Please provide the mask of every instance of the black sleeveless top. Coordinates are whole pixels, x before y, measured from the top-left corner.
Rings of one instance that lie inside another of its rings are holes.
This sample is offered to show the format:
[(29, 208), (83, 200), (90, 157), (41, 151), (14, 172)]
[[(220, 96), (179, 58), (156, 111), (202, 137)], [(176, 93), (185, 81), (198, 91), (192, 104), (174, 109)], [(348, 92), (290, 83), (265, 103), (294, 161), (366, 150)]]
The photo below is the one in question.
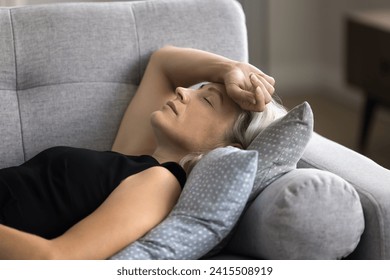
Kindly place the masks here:
[(3, 208), (1, 220), (6, 225), (47, 238), (53, 238), (60, 235), (73, 225), (95, 210), (121, 182), (127, 177), (154, 166), (162, 166), (168, 169), (177, 179), (183, 188), (187, 176), (181, 166), (174, 162), (159, 164), (157, 160), (148, 155), (138, 156), (128, 156), (118, 153), (109, 151), (103, 152), (71, 147), (54, 147), (40, 153), (20, 166), (7, 168), (0, 170), (0, 188), (8, 188), (11, 199)]

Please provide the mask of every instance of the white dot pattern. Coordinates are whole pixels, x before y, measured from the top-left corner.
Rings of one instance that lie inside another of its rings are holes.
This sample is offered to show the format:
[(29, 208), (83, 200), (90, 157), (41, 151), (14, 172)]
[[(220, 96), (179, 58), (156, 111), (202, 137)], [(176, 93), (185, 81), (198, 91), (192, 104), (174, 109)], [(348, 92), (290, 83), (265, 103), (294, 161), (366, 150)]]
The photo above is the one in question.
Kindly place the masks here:
[(313, 115), (309, 104), (305, 102), (293, 109), (282, 118), (274, 122), (255, 138), (248, 148), (250, 150), (256, 150), (258, 153), (258, 168), (253, 189), (249, 201), (253, 200), (265, 187), (284, 174), (296, 168), (296, 164), (302, 156), (305, 149), (311, 137), (313, 130)]
[(249, 194), (249, 200), (253, 200), (265, 187), (284, 174), (296, 168), (297, 161), (301, 158), (313, 132), (313, 117), (310, 105), (306, 102), (291, 110), (287, 115), (276, 121), (261, 133), (249, 146), (249, 150), (254, 150), (258, 153), (241, 151), (231, 147), (218, 149), (211, 152), (200, 161), (189, 177), (179, 201), (168, 218), (142, 238), (112, 257), (112, 259), (198, 259), (208, 252), (222, 241), (227, 235), (237, 221), (245, 205)]
[(245, 206), (252, 189), (257, 168), (257, 152), (240, 150), (232, 147), (216, 149), (207, 154), (194, 168), (189, 177), (178, 202), (168, 217), (159, 225), (142, 238), (127, 247), (115, 255), (110, 259), (197, 259), (203, 256), (221, 242), (235, 225)]

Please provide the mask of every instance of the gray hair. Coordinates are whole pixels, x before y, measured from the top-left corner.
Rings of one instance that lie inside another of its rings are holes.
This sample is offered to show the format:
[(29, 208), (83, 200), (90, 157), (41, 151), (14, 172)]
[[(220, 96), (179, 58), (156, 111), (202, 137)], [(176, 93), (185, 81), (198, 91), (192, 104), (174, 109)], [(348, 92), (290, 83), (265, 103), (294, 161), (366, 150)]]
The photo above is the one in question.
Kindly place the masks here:
[[(231, 130), (227, 132), (225, 144), (239, 144), (243, 149), (247, 149), (250, 144), (256, 137), (260, 133), (274, 121), (284, 116), (287, 111), (280, 103), (274, 99), (269, 103), (267, 104), (265, 110), (261, 112), (243, 111), (239, 114)], [(192, 153), (182, 158), (180, 164), (185, 170), (188, 175), (196, 164), (207, 152), (201, 152), (197, 153)]]

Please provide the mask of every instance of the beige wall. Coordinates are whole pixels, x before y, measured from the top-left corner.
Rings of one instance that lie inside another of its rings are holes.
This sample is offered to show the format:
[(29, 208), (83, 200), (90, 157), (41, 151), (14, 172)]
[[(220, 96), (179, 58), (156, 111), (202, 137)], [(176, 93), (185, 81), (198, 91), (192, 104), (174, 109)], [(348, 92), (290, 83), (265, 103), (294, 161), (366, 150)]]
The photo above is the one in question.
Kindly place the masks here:
[(261, 68), (266, 71), (270, 70), (269, 69), (269, 24), (269, 0), (238, 0), (243, 7), (244, 11), (246, 15), (246, 20), (248, 32), (249, 36), (248, 35), (249, 58), (251, 63)]
[(390, 9), (390, 1), (385, 0), (285, 0), (269, 0), (269, 65), (271, 74), (276, 77), (280, 89), (286, 94), (308, 89), (315, 93), (318, 88), (328, 89), (332, 92), (338, 94), (351, 90), (344, 81), (344, 43), (345, 39), (344, 28), (344, 18), (347, 13), (355, 10), (374, 9)]
[(390, 9), (390, 0), (384, 0), (257, 0), (240, 0), (247, 18), (250, 62), (265, 70), (276, 78), (278, 91), (282, 95), (298, 93), (302, 91), (316, 93), (324, 90), (336, 95), (347, 93), (347, 98), (351, 97), (350, 93), (357, 90), (349, 87), (345, 82), (344, 67), (344, 45), (345, 41), (344, 26), (345, 15), (352, 11), (370, 9)]

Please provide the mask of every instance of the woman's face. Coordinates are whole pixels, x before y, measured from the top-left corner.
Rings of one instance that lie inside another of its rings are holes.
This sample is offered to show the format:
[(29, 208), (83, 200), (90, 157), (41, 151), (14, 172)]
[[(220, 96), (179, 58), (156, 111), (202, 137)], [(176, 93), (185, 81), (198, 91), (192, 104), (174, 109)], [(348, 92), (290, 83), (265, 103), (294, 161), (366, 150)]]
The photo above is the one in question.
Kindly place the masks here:
[(153, 113), (151, 117), (151, 121), (159, 144), (169, 145), (186, 153), (195, 152), (203, 152), (214, 148), (218, 146), (226, 145), (225, 140), (226, 133), (231, 129), (241, 109), (226, 93), (224, 84), (211, 83), (203, 86), (198, 89), (180, 88), (176, 88), (176, 98), (166, 103), (160, 110)]

